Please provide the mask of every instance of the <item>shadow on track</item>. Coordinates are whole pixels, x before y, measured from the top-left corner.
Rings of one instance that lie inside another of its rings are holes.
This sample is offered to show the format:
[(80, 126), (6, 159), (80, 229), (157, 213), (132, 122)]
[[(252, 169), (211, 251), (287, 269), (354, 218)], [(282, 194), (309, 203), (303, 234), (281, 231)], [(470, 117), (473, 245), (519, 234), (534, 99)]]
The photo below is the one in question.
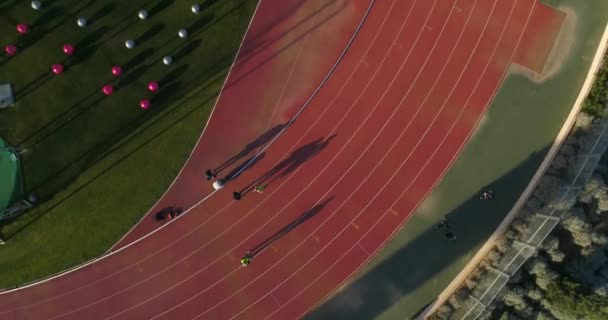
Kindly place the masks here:
[[(406, 224), (395, 238), (409, 238), (403, 246), (394, 250), (390, 256), (378, 257), (371, 267), (365, 268), (346, 286), (309, 314), (305, 319), (361, 319), (390, 318), (399, 314), (401, 319), (412, 319), (442, 291), (467, 261), (457, 261), (479, 249), (494, 231), (515, 203), (542, 161), (549, 148), (547, 147), (539, 151), (532, 153), (529, 157), (503, 176), (495, 180), (486, 186), (479, 186), (479, 192), (474, 194), (467, 200), (451, 211), (436, 210), (432, 215), (416, 216)], [(452, 241), (445, 238), (442, 230), (436, 226), (444, 215), (449, 222), (451, 229), (457, 237)], [(496, 191), (496, 198), (489, 201), (479, 200), (479, 193), (486, 187)]]
[(235, 155), (230, 158), (213, 170), (214, 173), (218, 174), (236, 162), (249, 155), (257, 149), (263, 146), (274, 138), (278, 134), (279, 134), (286, 124), (279, 124), (264, 133), (252, 142), (247, 144), (239, 153)]
[(274, 234), (260, 243), (250, 250), (249, 251), (251, 259), (256, 256), (273, 243), (289, 233), (297, 227), (317, 215), (334, 197), (332, 196), (326, 200), (301, 214), (297, 219), (290, 223)]
[(303, 164), (326, 148), (336, 135), (334, 134), (326, 138), (319, 138), (314, 141), (304, 145), (294, 151), (287, 157), (263, 175), (255, 180), (239, 192), (244, 195), (251, 191), (254, 186), (259, 185), (269, 186), (277, 179), (286, 176), (295, 170)]

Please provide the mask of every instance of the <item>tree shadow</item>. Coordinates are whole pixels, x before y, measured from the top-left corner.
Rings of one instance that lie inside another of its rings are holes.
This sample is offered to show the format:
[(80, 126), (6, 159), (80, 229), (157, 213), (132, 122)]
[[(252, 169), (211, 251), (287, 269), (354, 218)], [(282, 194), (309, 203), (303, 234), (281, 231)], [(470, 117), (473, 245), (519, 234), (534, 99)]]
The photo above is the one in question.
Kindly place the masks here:
[(330, 202), (335, 198), (333, 196), (318, 204), (303, 213), (295, 220), (284, 227), (268, 238), (261, 242), (257, 245), (248, 251), (250, 257), (253, 258), (264, 250), (272, 244), (288, 234), (292, 231), (297, 227), (301, 225), (315, 216)]
[(287, 157), (263, 175), (255, 180), (243, 189), (239, 190), (241, 194), (244, 195), (251, 191), (254, 186), (262, 184), (268, 186), (278, 179), (286, 176), (302, 165), (307, 161), (318, 154), (328, 146), (331, 141), (335, 138), (336, 134), (334, 134), (326, 138), (319, 138), (314, 141), (304, 145), (294, 151)]
[(257, 149), (263, 146), (270, 141), (282, 131), (286, 124), (279, 124), (268, 130), (252, 142), (248, 143), (239, 153), (233, 156), (217, 167), (212, 170), (216, 174), (221, 172), (236, 162), (245, 157)]
[[(516, 167), (487, 186), (480, 189), (489, 188), (496, 192), (496, 197), (492, 200), (479, 200), (479, 194), (475, 194), (459, 206), (445, 215), (452, 231), (457, 237), (452, 241), (445, 238), (441, 228), (430, 227), (372, 268), (361, 273), (347, 283), (341, 291), (336, 293), (308, 315), (305, 319), (373, 319), (394, 307), (404, 311), (403, 299), (414, 294), (420, 287), (434, 280), (432, 292), (417, 293), (419, 301), (409, 301), (417, 304), (406, 310), (402, 317), (410, 319), (421, 312), (421, 308), (435, 298), (434, 294), (439, 294), (451, 280), (443, 275), (439, 282), (434, 278), (465, 255), (471, 255), (472, 249), (480, 247), (494, 231), (519, 197), (538, 168), (549, 148), (549, 146), (539, 151), (533, 153)], [(434, 213), (437, 224), (442, 217), (439, 213)], [(404, 234), (409, 231), (406, 224), (400, 232)], [(454, 276), (461, 270), (454, 270), (450, 273)]]
[(165, 9), (167, 8), (174, 3), (175, 3), (175, 0), (160, 0), (156, 5), (152, 7), (149, 11), (150, 16), (153, 16)]

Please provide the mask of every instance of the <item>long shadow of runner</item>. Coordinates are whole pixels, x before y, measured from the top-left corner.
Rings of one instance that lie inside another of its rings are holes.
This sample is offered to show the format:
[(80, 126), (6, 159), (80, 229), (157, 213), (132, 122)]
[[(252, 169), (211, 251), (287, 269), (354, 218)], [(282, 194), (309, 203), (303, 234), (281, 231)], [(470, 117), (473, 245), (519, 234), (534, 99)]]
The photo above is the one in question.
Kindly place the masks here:
[(249, 251), (251, 259), (256, 256), (273, 243), (281, 238), (286, 235), (294, 229), (318, 214), (328, 203), (335, 198), (332, 196), (326, 200), (301, 214), (297, 219), (290, 223), (274, 234), (250, 250)]
[[(441, 209), (432, 213), (435, 219), (429, 217), (430, 212), (425, 213), (428, 217), (408, 222), (395, 238), (406, 238), (397, 243), (405, 243), (388, 256), (378, 255), (376, 259), (381, 259), (374, 266), (362, 271), (341, 290), (325, 301), (317, 309), (306, 315), (305, 319), (365, 319), (386, 318), (399, 312), (401, 319), (411, 319), (421, 312), (421, 309), (435, 298), (468, 261), (462, 261), (463, 257), (470, 257), (483, 245), (515, 203), (542, 161), (548, 150), (548, 146), (533, 153), (516, 167), (486, 186), (496, 192), (496, 198), (490, 201), (479, 200), (479, 193), (473, 195), (453, 210)], [(412, 228), (422, 229), (434, 220), (438, 222), (444, 214), (457, 238), (453, 242), (444, 237), (442, 230), (433, 225), (420, 232)], [(422, 226), (420, 220), (429, 220)], [(394, 242), (387, 247), (395, 246)]]
[(255, 164), (259, 163), (265, 156), (265, 152), (264, 152), (256, 156), (257, 155), (255, 155), (249, 158), (241, 164), (228, 173), (227, 175), (222, 178), (222, 180), (227, 181), (234, 179), (243, 172), (247, 169), (248, 169), (252, 168)]
[(264, 184), (265, 186), (269, 186), (277, 179), (285, 176), (292, 172), (299, 167), (305, 162), (319, 153), (335, 138), (336, 134), (334, 134), (324, 139), (320, 138), (299, 148), (291, 153), (291, 155), (282, 161), (262, 176), (254, 181), (239, 192), (243, 195), (247, 193), (256, 185)]
[(264, 145), (271, 140), (284, 128), (286, 124), (279, 124), (272, 128), (267, 131), (252, 142), (246, 145), (240, 152), (224, 162), (214, 169), (212, 170), (217, 174), (224, 170), (231, 165), (248, 155), (256, 149)]

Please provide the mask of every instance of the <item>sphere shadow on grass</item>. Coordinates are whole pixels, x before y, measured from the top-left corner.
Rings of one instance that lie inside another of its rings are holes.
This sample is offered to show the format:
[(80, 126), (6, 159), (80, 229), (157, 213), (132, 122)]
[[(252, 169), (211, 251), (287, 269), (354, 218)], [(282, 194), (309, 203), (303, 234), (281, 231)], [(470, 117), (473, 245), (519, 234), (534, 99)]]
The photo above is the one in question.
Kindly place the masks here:
[(169, 72), (162, 78), (158, 81), (161, 90), (163, 89), (162, 88), (179, 79), (187, 70), (189, 67), (188, 63), (177, 67)]
[(148, 12), (149, 12), (149, 16), (153, 17), (155, 15), (159, 13), (177, 1), (175, 0), (160, 0), (157, 4), (152, 7)]
[(174, 55), (175, 60), (178, 62), (194, 51), (202, 44), (202, 40), (198, 39), (195, 40), (191, 41), (190, 41), (184, 46), (177, 51)]
[[(57, 28), (75, 19), (74, 15), (78, 12), (82, 11), (95, 2), (95, 0), (90, 0), (87, 2), (79, 1), (74, 1), (75, 3), (73, 13), (65, 13), (64, 15), (48, 16), (48, 19), (44, 17), (53, 9), (49, 9), (34, 22), (32, 32), (21, 38), (17, 45), (22, 50), (33, 45), (47, 34), (53, 32)], [(48, 26), (53, 19), (63, 17), (61, 20), (51, 26)], [(44, 5), (49, 6), (48, 1), (45, 1)]]
[(206, 14), (200, 18), (196, 20), (196, 21), (186, 28), (187, 32), (189, 33), (191, 37), (194, 36), (200, 32), (204, 30), (204, 28), (208, 26), (215, 16), (214, 14)]
[(126, 71), (125, 76), (121, 77), (119, 81), (117, 86), (120, 87), (124, 87), (129, 85), (133, 83), (139, 79), (144, 73), (150, 69), (151, 65), (149, 64), (143, 64), (131, 69), (128, 70), (130, 71)]
[(32, 27), (36, 29), (43, 29), (49, 24), (55, 20), (66, 15), (66, 10), (64, 6), (60, 5), (56, 5), (54, 6), (50, 6), (46, 8), (41, 15), (36, 18), (32, 24)]
[(150, 57), (152, 56), (157, 49), (155, 48), (145, 48), (145, 49), (134, 56), (127, 62), (123, 64), (124, 73), (125, 72), (129, 72), (140, 64), (144, 62)]
[(219, 0), (206, 0), (199, 4), (199, 5), (201, 12), (207, 9), (216, 3)]
[(139, 37), (135, 38), (135, 43), (140, 44), (147, 41), (151, 39), (155, 36), (165, 28), (165, 25), (161, 23), (153, 25), (150, 29), (149, 29), (139, 36)]
[(8, 1), (4, 1), (1, 3), (0, 4), (0, 12), (7, 12), (7, 11), (12, 9), (13, 7), (19, 3), (19, 1), (15, 0), (10, 1), (10, 0)]
[(15, 98), (23, 97), (33, 93), (42, 86), (54, 76), (50, 69), (44, 72), (34, 79), (22, 87), (16, 87)]
[[(181, 77), (188, 70), (189, 66), (188, 64), (184, 64), (179, 66), (168, 73), (161, 79), (158, 81), (159, 85), (159, 89), (156, 93), (151, 99), (153, 106), (163, 106), (171, 103), (178, 95), (184, 88), (183, 83)], [(158, 110), (159, 108), (154, 109)]]
[(115, 8), (116, 7), (116, 3), (115, 2), (111, 2), (106, 4), (102, 7), (93, 13), (90, 17), (86, 18), (88, 20), (88, 24), (92, 24), (100, 20), (111, 13)]
[(98, 40), (111, 29), (107, 26), (103, 26), (90, 33), (75, 45), (75, 53), (72, 59), (68, 60), (67, 66), (74, 66), (84, 61), (90, 57), (98, 50), (99, 46)]

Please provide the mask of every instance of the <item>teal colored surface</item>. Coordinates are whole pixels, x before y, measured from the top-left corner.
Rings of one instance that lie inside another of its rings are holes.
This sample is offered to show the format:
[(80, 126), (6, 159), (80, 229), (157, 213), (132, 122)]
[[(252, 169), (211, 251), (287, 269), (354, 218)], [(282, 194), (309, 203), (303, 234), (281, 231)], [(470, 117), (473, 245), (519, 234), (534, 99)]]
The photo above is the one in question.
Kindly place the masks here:
[(19, 161), (16, 155), (4, 149), (8, 145), (0, 138), (0, 210), (8, 207), (12, 203), (20, 198), (22, 190), (21, 179), (19, 167)]

